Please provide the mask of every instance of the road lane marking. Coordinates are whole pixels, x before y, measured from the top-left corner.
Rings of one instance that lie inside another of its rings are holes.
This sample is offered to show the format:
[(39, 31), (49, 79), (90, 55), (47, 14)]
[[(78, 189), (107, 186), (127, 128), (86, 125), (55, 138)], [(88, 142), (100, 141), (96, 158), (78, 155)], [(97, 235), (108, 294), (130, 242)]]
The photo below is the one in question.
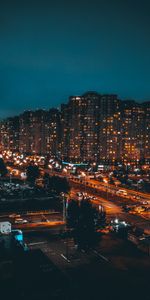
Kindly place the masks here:
[(68, 262), (69, 262), (71, 261), (67, 259), (67, 258), (64, 254), (60, 254), (60, 256)]
[(46, 244), (48, 242), (36, 242), (34, 243), (30, 243), (27, 245), (31, 246), (36, 245)]
[(110, 261), (104, 256), (99, 253), (95, 250), (93, 250), (94, 253), (104, 260), (108, 262)]

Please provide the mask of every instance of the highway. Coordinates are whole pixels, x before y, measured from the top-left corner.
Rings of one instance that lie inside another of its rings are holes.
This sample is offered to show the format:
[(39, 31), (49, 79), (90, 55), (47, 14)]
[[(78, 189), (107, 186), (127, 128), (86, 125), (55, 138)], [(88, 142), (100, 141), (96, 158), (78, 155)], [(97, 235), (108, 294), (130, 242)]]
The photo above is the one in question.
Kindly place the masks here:
[[(96, 205), (103, 205), (106, 211), (107, 220), (108, 222), (112, 219), (117, 218), (121, 220), (123, 220), (129, 223), (134, 226), (136, 226), (143, 229), (145, 233), (150, 234), (150, 213), (148, 213), (145, 217), (145, 213), (137, 214), (129, 214), (128, 212), (124, 212), (121, 207), (124, 203), (124, 199), (121, 199), (117, 204), (115, 200), (110, 200), (110, 195), (108, 192), (108, 197), (107, 199), (98, 195), (93, 188), (88, 187), (86, 190), (87, 196), (94, 196), (97, 198), (91, 201)], [(84, 185), (79, 184), (75, 183), (76, 184), (72, 183), (71, 196), (71, 197), (76, 198), (76, 193), (79, 191), (85, 192), (85, 188)]]
[[(29, 231), (45, 229), (58, 227), (63, 228), (64, 224), (62, 220), (62, 215), (58, 212), (45, 211), (31, 212), (23, 212), (23, 211), (13, 215), (14, 214), (0, 214), (0, 221), (11, 221), (13, 229), (17, 228)], [(108, 199), (100, 196), (91, 189), (89, 187), (87, 192), (88, 196), (95, 196), (96, 199), (93, 199), (92, 202), (96, 205), (103, 205), (106, 211), (107, 218), (107, 222), (110, 222), (111, 219), (118, 218), (138, 227), (143, 229), (146, 233), (150, 233), (150, 217), (142, 215), (143, 214), (137, 215), (133, 215), (122, 211), (121, 204), (119, 203), (113, 202), (109, 200), (109, 193), (108, 195)], [(76, 194), (79, 190), (84, 192), (84, 186), (77, 184), (72, 184), (72, 187), (70, 195), (71, 198), (77, 198)], [(15, 220), (20, 219), (27, 221), (23, 224), (20, 223), (15, 224)]]
[[(134, 204), (140, 203), (140, 201), (147, 200), (149, 204), (150, 195), (143, 193), (138, 193), (141, 197), (139, 201), (132, 196), (137, 196), (137, 192), (135, 191), (123, 188), (127, 192), (127, 196), (120, 195), (116, 195), (116, 191), (119, 189), (113, 185), (107, 183), (100, 182), (96, 180), (85, 178), (80, 179), (73, 176), (67, 175), (65, 174), (69, 181), (71, 186), (71, 190), (70, 197), (75, 199), (77, 191), (83, 191), (97, 198), (92, 200), (95, 205), (103, 205), (106, 211), (108, 223), (112, 218), (119, 218), (128, 222), (134, 225), (142, 228), (146, 233), (150, 233), (150, 213), (132, 214), (127, 213), (122, 210), (122, 206), (125, 204), (133, 205)], [(12, 228), (21, 228), (25, 230), (35, 230), (41, 228), (48, 228), (56, 226), (63, 226), (62, 215), (59, 213), (40, 211), (42, 212), (33, 213), (19, 212), (20, 216), (19, 217), (28, 222), (21, 224), (21, 222), (15, 225), (15, 218), (11, 218), (8, 214), (2, 215), (1, 213), (0, 220), (3, 221), (10, 221), (12, 224)], [(54, 174), (59, 176), (64, 177), (63, 175), (58, 173)]]
[[(71, 175), (65, 172), (66, 173), (53, 172), (48, 169), (45, 169), (45, 172), (49, 173), (49, 175), (55, 175), (61, 177), (66, 177), (72, 186), (73, 183), (77, 183), (81, 185), (79, 186), (84, 186), (85, 192), (88, 187), (89, 187), (95, 190), (107, 193), (110, 193), (113, 197), (113, 195), (119, 200), (118, 198), (122, 198), (124, 200), (129, 200), (129, 203), (133, 203), (137, 202), (142, 203), (143, 201), (147, 201), (150, 206), (150, 194), (148, 193), (141, 192), (137, 190), (127, 189), (129, 188), (124, 187), (116, 186), (112, 184), (103, 182), (95, 179), (92, 179), (87, 176), (80, 178), (77, 177), (73, 175)], [(120, 193), (118, 197), (117, 193), (119, 190), (123, 190), (125, 191), (127, 195), (125, 197), (124, 195)]]
[[(150, 194), (137, 191), (129, 189), (123, 187), (117, 187), (111, 184), (98, 181), (98, 180), (91, 179), (85, 178), (87, 179), (80, 179), (72, 176), (68, 178), (70, 182), (76, 182), (81, 184), (85, 186), (86, 187), (90, 187), (95, 188), (102, 191), (109, 192), (116, 195), (116, 192), (120, 190), (120, 189), (126, 191), (127, 195), (126, 198), (134, 201), (135, 199), (132, 197), (135, 196), (140, 196), (138, 197), (142, 200), (147, 200), (150, 204)], [(124, 198), (124, 195), (122, 194), (118, 195), (123, 198)]]
[[(73, 175), (66, 172), (62, 173), (56, 171), (52, 171), (49, 169), (46, 168), (42, 170), (50, 175), (50, 176), (55, 175), (61, 177), (66, 177), (69, 181), (70, 183), (73, 182), (79, 183), (85, 186), (89, 186), (93, 188), (96, 188), (97, 190), (104, 191), (107, 193), (111, 193), (112, 195), (116, 195), (116, 191), (117, 193), (120, 189), (125, 191), (127, 194), (126, 199), (128, 199), (134, 201), (135, 201), (135, 197), (139, 197), (139, 201), (148, 201), (148, 202), (150, 206), (150, 193), (146, 193), (136, 190), (129, 189), (125, 187), (116, 186), (112, 184), (101, 181), (94, 179), (92, 179), (87, 176), (81, 178), (77, 178), (79, 177)], [(20, 168), (19, 167), (15, 167), (15, 170), (16, 168), (18, 172), (20, 172)], [(120, 197), (124, 198), (124, 195), (119, 194), (119, 198)]]

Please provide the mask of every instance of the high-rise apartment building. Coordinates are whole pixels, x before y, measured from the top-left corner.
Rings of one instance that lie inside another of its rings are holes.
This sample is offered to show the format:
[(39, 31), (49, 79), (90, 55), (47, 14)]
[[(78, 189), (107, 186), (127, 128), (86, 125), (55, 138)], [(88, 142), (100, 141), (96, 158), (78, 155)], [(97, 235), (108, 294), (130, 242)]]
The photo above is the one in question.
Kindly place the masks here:
[(70, 134), (70, 130), (69, 125), (71, 116), (70, 113), (69, 105), (67, 104), (62, 104), (61, 107), (61, 156), (63, 160), (68, 160), (69, 156), (69, 146)]
[(120, 159), (121, 137), (120, 129), (121, 127), (121, 102), (118, 98), (117, 95), (101, 95), (100, 102), (100, 110), (99, 131), (99, 136), (98, 157), (98, 161), (103, 162), (112, 163), (110, 162), (115, 162), (115, 160)]
[(1, 151), (5, 150), (9, 150), (13, 152), (18, 152), (19, 150), (19, 117), (17, 116), (15, 117), (8, 118), (2, 121), (1, 120), (0, 127), (0, 149)]
[(99, 152), (99, 161), (102, 163), (113, 163), (116, 161), (120, 161), (121, 159), (122, 135), (121, 137), (121, 117), (120, 112), (116, 112), (116, 113), (110, 116), (104, 118), (101, 125), (100, 130)]
[(60, 145), (60, 136), (61, 132), (60, 125), (60, 114), (58, 110), (56, 109), (52, 109), (48, 111), (45, 110), (27, 111), (23, 113), (20, 117), (20, 133), (19, 146), (20, 152), (24, 153), (35, 154), (47, 154), (55, 156), (58, 151), (59, 151)]
[(143, 145), (144, 159), (146, 162), (150, 162), (150, 101), (148, 102), (146, 102), (142, 104), (142, 106), (144, 110), (145, 113), (144, 118), (144, 143)]
[(68, 104), (62, 106), (61, 112), (62, 114), (62, 154), (63, 158), (68, 160), (77, 162), (82, 161), (97, 161), (98, 135), (98, 128), (100, 105), (100, 97), (98, 93), (92, 92), (88, 92), (81, 96), (70, 96)]
[(47, 113), (47, 117), (45, 127), (46, 125), (46, 147), (45, 151), (47, 155), (48, 154), (52, 157), (57, 157), (59, 158), (61, 154), (61, 120), (60, 113), (58, 109), (50, 109)]
[(34, 154), (41, 154), (45, 151), (46, 143), (45, 134), (45, 130), (46, 112), (43, 110), (38, 110), (36, 111), (26, 111), (21, 115), (20, 116), (20, 129), (19, 148), (21, 153)]
[(18, 117), (8, 118), (0, 123), (0, 150), (20, 151), (22, 153), (48, 155), (51, 157), (57, 157), (72, 162), (92, 162), (112, 164), (117, 161), (121, 161), (125, 163), (131, 163), (150, 162), (150, 102), (146, 102), (141, 104), (134, 101), (122, 101), (118, 99), (117, 95), (110, 94), (101, 95), (95, 92), (88, 92), (80, 96), (70, 96), (68, 103), (61, 105), (61, 112), (57, 109), (29, 111), (26, 111)]
[[(62, 152), (63, 158), (73, 161), (92, 161), (97, 162), (101, 160), (107, 160), (112, 159), (112, 155), (109, 155), (116, 141), (116, 136), (119, 130), (118, 125), (120, 121), (119, 108), (120, 101), (118, 99), (116, 95), (101, 95), (95, 92), (88, 92), (80, 96), (73, 96), (69, 98), (69, 103), (62, 106), (62, 117), (63, 131), (62, 148)], [(112, 132), (115, 136), (115, 140), (114, 138), (113, 143), (111, 146), (112, 138)], [(117, 152), (113, 149), (114, 154), (113, 158), (117, 156), (118, 150)], [(113, 127), (112, 124), (107, 124), (112, 122), (111, 119), (114, 115)], [(119, 141), (117, 139), (117, 144)], [(115, 129), (116, 133), (114, 133)]]
[(123, 102), (122, 123), (122, 127), (121, 131), (122, 139), (122, 160), (126, 163), (128, 162), (133, 163), (137, 162), (143, 159), (144, 159), (144, 155), (145, 125), (144, 127), (145, 119), (145, 111), (143, 105), (137, 103), (133, 101), (125, 101)]

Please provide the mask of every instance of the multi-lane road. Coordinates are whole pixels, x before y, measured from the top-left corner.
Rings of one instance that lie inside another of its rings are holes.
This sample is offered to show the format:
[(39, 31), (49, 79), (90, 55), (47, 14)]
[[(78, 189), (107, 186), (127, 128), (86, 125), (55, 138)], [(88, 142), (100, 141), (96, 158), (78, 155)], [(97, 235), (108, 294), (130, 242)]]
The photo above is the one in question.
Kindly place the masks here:
[[(108, 199), (105, 198), (100, 196), (92, 189), (88, 188), (88, 190), (87, 195), (91, 196), (95, 196), (96, 199), (93, 199), (92, 202), (96, 205), (103, 205), (106, 211), (107, 219), (108, 223), (111, 219), (116, 218), (118, 218), (138, 227), (143, 229), (145, 233), (150, 233), (150, 213), (149, 215), (141, 214), (131, 214), (123, 211), (121, 206), (121, 202), (117, 203), (115, 202), (117, 201), (110, 201), (109, 198), (109, 193), (108, 195)], [(79, 191), (79, 187), (77, 183), (72, 189), (71, 194), (71, 196), (75, 198), (76, 196), (77, 191)], [(84, 186), (80, 186), (80, 191), (85, 191), (84, 188)]]
[[(90, 195), (94, 196), (97, 198), (92, 200), (95, 205), (103, 205), (106, 211), (108, 221), (113, 218), (117, 217), (122, 219), (136, 226), (143, 228), (145, 232), (150, 233), (150, 212), (144, 212), (140, 214), (130, 214), (122, 210), (122, 206), (126, 204), (135, 205), (133, 204), (141, 203), (146, 200), (149, 206), (150, 204), (150, 195), (143, 193), (123, 188), (126, 192), (126, 197), (122, 194), (117, 195), (119, 188), (113, 185), (88, 178), (89, 177), (79, 178), (72, 176), (64, 174), (66, 175), (70, 183), (71, 187), (71, 198), (76, 198), (77, 191), (81, 191), (85, 192)], [(21, 228), (30, 230), (35, 230), (39, 228), (48, 228), (54, 226), (63, 226), (62, 215), (59, 213), (46, 212), (40, 211), (42, 212), (33, 213), (19, 212), (20, 216), (12, 217), (8, 214), (0, 216), (0, 221), (4, 221), (6, 220), (11, 222), (13, 228)], [(17, 223), (15, 220), (19, 218), (27, 222), (21, 222), (21, 220)], [(58, 174), (56, 175), (63, 176), (62, 174)], [(138, 199), (136, 198), (138, 195)]]
[[(64, 223), (62, 218), (62, 214), (58, 212), (47, 211), (29, 212), (20, 211), (16, 215), (11, 213), (7, 214), (0, 214), (0, 222), (5, 221), (10, 221), (13, 229), (18, 228), (25, 230), (36, 230), (48, 228), (59, 228), (64, 227)], [(87, 196), (96, 196), (92, 200), (95, 205), (101, 205), (105, 208), (108, 222), (112, 219), (116, 217), (138, 227), (142, 228), (146, 233), (150, 233), (150, 220), (149, 215), (139, 214), (141, 215), (130, 214), (123, 211), (121, 206), (121, 202), (117, 203), (114, 201), (110, 200), (109, 196), (110, 194), (106, 198), (101, 196), (97, 193), (95, 193), (95, 189), (88, 187), (87, 192)], [(72, 187), (70, 195), (71, 198), (77, 198), (77, 191), (85, 191), (84, 185), (77, 183), (76, 184), (72, 183)], [(121, 200), (124, 201), (124, 199)]]
[[(120, 188), (122, 187), (116, 187), (116, 186), (111, 184), (98, 181), (99, 180), (89, 179), (88, 177), (83, 179), (75, 177), (71, 176), (73, 177), (69, 177), (69, 181), (72, 182), (80, 183), (80, 184), (84, 185), (85, 189), (85, 191), (87, 187), (91, 187), (91, 188), (110, 193), (113, 195), (115, 195), (121, 190), (125, 191), (126, 195), (126, 199), (128, 199), (134, 201), (135, 201), (136, 197), (139, 201), (144, 201), (144, 200), (150, 203), (150, 194), (137, 191), (125, 188), (126, 187)], [(123, 198), (125, 198), (123, 193), (119, 193), (119, 196)]]

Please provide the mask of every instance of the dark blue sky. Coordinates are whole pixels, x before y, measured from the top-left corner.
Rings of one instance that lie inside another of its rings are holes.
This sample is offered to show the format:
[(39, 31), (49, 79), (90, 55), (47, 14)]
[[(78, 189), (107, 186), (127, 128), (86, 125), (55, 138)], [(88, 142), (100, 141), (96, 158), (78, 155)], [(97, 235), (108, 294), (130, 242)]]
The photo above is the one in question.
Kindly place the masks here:
[(90, 0), (86, 1), (82, 0), (70, 1), (63, 0), (47, 1), (23, 1), (7, 0), (0, 4), (0, 97), (1, 109), (0, 118), (18, 113), (26, 109), (57, 107), (63, 102), (67, 101), (69, 95), (77, 94), (81, 94), (88, 90), (95, 90), (101, 93), (116, 93), (122, 98), (133, 98), (139, 101), (150, 100), (150, 0), (141, 0)]

